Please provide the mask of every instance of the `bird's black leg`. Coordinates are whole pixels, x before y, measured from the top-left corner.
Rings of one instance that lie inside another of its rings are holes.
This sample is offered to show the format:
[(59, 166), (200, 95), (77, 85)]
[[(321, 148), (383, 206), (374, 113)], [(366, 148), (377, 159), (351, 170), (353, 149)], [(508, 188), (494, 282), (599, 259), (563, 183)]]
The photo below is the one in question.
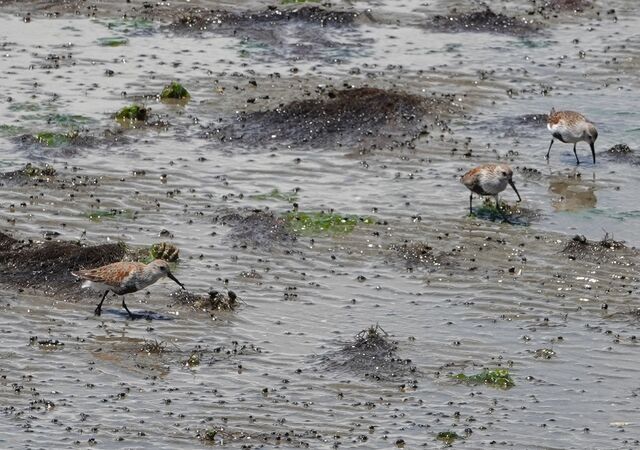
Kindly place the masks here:
[(578, 166), (580, 163), (580, 162), (577, 155), (576, 148), (577, 143), (574, 143), (573, 151), (576, 158), (577, 164)]
[(133, 319), (134, 319), (134, 316), (128, 308), (125, 302), (125, 298), (123, 295), (122, 304), (123, 308), (126, 310), (129, 315), (130, 318)]
[(470, 214), (471, 215), (473, 214), (472, 209), (472, 202), (473, 194), (470, 194), (470, 204), (469, 208)]
[(100, 316), (101, 314), (101, 308), (104, 301), (109, 291), (110, 290), (106, 290), (103, 295), (101, 300), (97, 306), (94, 312), (94, 313), (96, 316)]
[(545, 159), (549, 160), (550, 155), (550, 151), (553, 143), (554, 143), (554, 138), (552, 138), (550, 145), (548, 149), (548, 151), (545, 157)]
[(496, 209), (498, 211), (500, 211), (500, 205), (498, 195), (495, 195)]

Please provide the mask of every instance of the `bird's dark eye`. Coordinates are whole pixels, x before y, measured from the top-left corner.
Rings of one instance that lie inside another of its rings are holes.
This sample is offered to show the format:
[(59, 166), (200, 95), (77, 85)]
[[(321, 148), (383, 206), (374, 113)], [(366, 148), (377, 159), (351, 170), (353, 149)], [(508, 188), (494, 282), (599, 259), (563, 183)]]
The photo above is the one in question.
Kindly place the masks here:
[(507, 176), (507, 173), (504, 171), (502, 171), (502, 175), (505, 176)]

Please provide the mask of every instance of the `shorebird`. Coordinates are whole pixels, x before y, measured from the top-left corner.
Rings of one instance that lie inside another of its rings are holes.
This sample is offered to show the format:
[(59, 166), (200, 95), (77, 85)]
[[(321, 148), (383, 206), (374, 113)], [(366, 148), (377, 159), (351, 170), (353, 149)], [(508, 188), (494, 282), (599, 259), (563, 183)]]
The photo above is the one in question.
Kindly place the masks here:
[(168, 263), (162, 259), (157, 259), (148, 264), (122, 261), (87, 270), (73, 271), (72, 275), (84, 280), (82, 287), (105, 291), (95, 310), (95, 315), (100, 316), (103, 303), (109, 291), (123, 296), (122, 305), (132, 319), (134, 316), (125, 304), (124, 295), (144, 289), (164, 277), (168, 277), (177, 283), (184, 290), (184, 286), (171, 272)]
[(594, 124), (585, 118), (582, 114), (572, 111), (556, 111), (552, 108), (547, 120), (547, 127), (553, 136), (546, 156), (547, 161), (549, 158), (551, 147), (555, 139), (565, 143), (573, 143), (573, 150), (578, 166), (580, 163), (576, 150), (577, 142), (584, 141), (590, 145), (594, 165), (596, 161), (595, 149), (594, 144), (598, 136), (597, 130)]
[(507, 183), (511, 186), (517, 195), (520, 203), (521, 198), (512, 179), (513, 172), (510, 166), (506, 164), (486, 164), (471, 169), (460, 178), (461, 183), (465, 185), (472, 193), (470, 196), (470, 214), (472, 214), (472, 203), (473, 193), (483, 196), (493, 196), (496, 201), (496, 208), (499, 209), (498, 194), (506, 189)]

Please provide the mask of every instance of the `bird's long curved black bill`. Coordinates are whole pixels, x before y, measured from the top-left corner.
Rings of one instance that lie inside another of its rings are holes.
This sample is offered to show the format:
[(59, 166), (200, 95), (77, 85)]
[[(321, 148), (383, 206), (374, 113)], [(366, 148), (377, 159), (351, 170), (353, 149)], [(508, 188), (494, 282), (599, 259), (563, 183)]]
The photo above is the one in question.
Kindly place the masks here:
[(184, 285), (174, 276), (170, 273), (167, 274), (168, 278), (169, 278), (179, 285), (183, 290), (186, 289)]
[(591, 152), (592, 152), (593, 162), (595, 165), (596, 161), (595, 147), (593, 143), (590, 143)]
[(509, 183), (517, 195), (518, 197), (518, 202), (520, 202), (522, 201), (519, 193), (513, 181), (511, 180), (509, 180)]

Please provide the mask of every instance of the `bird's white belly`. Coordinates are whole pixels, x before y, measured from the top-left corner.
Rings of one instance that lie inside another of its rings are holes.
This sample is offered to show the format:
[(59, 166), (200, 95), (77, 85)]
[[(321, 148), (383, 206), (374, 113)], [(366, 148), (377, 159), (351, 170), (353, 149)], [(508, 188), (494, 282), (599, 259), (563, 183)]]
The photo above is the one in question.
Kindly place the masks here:
[(489, 195), (496, 195), (501, 192), (505, 189), (507, 184), (506, 180), (499, 178), (495, 178), (485, 178), (482, 182), (482, 188), (485, 193)]
[(549, 131), (553, 134), (559, 134), (563, 142), (568, 143), (576, 143), (584, 140), (582, 133), (577, 130), (565, 126), (559, 125), (548, 125)]

